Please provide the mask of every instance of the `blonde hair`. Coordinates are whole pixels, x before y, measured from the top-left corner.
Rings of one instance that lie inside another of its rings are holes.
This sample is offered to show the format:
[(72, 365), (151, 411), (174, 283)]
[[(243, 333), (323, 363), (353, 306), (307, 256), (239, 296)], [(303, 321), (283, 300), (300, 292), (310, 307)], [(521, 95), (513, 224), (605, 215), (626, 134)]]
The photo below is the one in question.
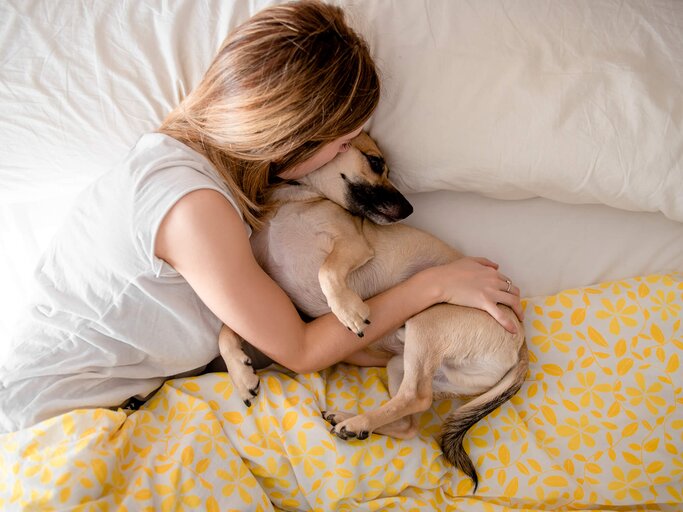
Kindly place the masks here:
[(366, 43), (346, 23), (342, 9), (316, 0), (307, 0), (270, 7), (261, 11), (230, 33), (199, 84), (163, 122), (159, 131), (177, 139), (203, 154), (213, 164), (235, 196), (245, 218), (254, 228), (260, 227), (268, 190), (277, 183), (277, 174), (309, 158), (323, 145), (357, 129), (369, 118), (379, 101), (380, 87), (379, 77)]

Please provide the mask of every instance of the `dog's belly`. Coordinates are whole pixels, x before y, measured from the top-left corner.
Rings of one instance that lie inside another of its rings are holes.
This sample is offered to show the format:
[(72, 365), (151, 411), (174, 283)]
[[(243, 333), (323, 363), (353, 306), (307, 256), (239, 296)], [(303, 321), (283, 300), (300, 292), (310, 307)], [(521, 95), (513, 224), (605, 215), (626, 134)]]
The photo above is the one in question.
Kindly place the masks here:
[(379, 226), (366, 220), (363, 224), (363, 233), (376, 254), (370, 261), (349, 275), (349, 286), (362, 297), (366, 299), (398, 284), (420, 271), (433, 266), (447, 263), (457, 259), (462, 256), (455, 250), (437, 238), (428, 233), (403, 224), (396, 224)]

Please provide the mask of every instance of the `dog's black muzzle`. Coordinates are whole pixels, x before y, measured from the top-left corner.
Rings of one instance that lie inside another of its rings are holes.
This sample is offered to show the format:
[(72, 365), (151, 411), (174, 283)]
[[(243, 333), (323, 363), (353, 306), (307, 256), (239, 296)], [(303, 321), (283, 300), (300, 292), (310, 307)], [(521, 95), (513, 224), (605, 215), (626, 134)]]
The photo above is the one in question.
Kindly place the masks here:
[(365, 217), (377, 224), (390, 224), (406, 218), (413, 212), (413, 207), (403, 195), (396, 188), (379, 185), (371, 185), (363, 183), (349, 183), (349, 187), (347, 195), (348, 210), (353, 214)]

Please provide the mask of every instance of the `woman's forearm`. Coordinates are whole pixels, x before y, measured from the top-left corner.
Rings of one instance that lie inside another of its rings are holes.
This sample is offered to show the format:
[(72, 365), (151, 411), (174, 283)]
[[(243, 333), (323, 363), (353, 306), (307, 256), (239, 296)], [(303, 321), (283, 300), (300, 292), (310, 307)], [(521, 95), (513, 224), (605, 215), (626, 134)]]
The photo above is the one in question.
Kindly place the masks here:
[(415, 275), (403, 282), (365, 301), (370, 308), (370, 323), (364, 331), (364, 337), (359, 337), (350, 331), (330, 312), (306, 324), (301, 356), (291, 369), (299, 373), (306, 373), (323, 369), (343, 360), (353, 361), (352, 355), (387, 334), (392, 332), (404, 324), (407, 319), (441, 300), (439, 293), (428, 275), (429, 269)]
[[(487, 312), (507, 330), (512, 333), (517, 332), (516, 322), (500, 308), (498, 304), (509, 306), (516, 314), (520, 322), (524, 320), (519, 289), (511, 284), (511, 280), (499, 272), (497, 264), (484, 258), (464, 257), (448, 264), (426, 269), (416, 274), (402, 283), (366, 301), (370, 309), (371, 324), (365, 329), (363, 337), (358, 337), (342, 325), (332, 313), (320, 317), (302, 328), (298, 337), (299, 350), (287, 359), (294, 360), (292, 369), (299, 372), (317, 371), (343, 360), (403, 325), (410, 317), (437, 303), (445, 302), (458, 305), (477, 308)], [(361, 358), (362, 354), (353, 357)]]

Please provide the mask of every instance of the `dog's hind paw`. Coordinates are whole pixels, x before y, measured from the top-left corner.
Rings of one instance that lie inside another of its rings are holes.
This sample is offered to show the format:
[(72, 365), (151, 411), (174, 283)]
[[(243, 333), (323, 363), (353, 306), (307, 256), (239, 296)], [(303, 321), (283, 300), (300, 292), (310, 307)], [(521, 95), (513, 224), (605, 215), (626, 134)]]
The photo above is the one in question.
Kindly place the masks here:
[(335, 426), (339, 423), (354, 416), (353, 414), (335, 411), (321, 411), (321, 414), (324, 420), (325, 420), (333, 426)]
[(333, 426), (354, 416), (354, 414), (350, 413), (335, 411), (321, 411), (322, 417)]
[(360, 440), (368, 439), (370, 432), (362, 430), (357, 433), (353, 431), (347, 429), (343, 426), (338, 430), (335, 425), (330, 431), (338, 437), (343, 440), (347, 440), (352, 438), (356, 438)]
[(364, 423), (361, 417), (346, 413), (323, 411), (323, 418), (333, 426), (330, 432), (341, 439), (346, 440), (354, 438), (361, 440), (367, 439), (371, 432), (366, 428), (361, 427), (356, 429), (353, 425), (357, 423), (361, 424)]
[(334, 412), (322, 411), (321, 410), (321, 414), (324, 420), (331, 424), (333, 426), (335, 426), (337, 422), (335, 418), (336, 414)]

